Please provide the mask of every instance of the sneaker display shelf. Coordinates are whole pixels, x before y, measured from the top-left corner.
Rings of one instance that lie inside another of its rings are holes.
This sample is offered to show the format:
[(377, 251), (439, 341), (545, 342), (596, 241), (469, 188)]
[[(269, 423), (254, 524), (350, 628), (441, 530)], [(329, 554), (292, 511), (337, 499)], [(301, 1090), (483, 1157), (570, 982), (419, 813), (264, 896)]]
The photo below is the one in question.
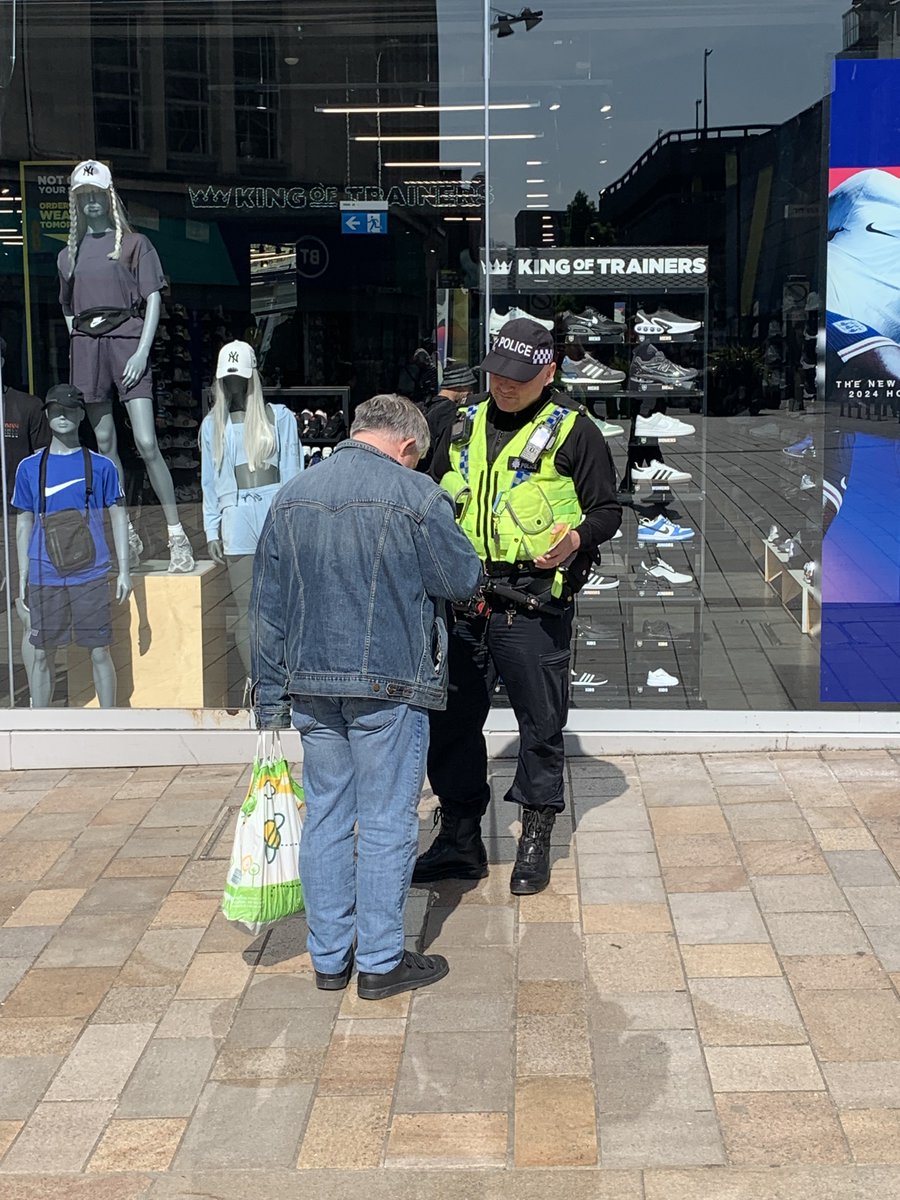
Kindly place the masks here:
[(803, 569), (809, 555), (802, 552), (792, 555), (786, 552), (770, 541), (762, 540), (762, 570), (765, 581), (779, 597), (784, 608), (798, 624), (803, 633), (817, 638), (821, 631), (821, 597), (816, 574), (811, 580)]
[(266, 401), (286, 405), (297, 417), (300, 440), (306, 453), (334, 446), (346, 438), (350, 425), (350, 387), (322, 385), (324, 386), (269, 387), (263, 388)]

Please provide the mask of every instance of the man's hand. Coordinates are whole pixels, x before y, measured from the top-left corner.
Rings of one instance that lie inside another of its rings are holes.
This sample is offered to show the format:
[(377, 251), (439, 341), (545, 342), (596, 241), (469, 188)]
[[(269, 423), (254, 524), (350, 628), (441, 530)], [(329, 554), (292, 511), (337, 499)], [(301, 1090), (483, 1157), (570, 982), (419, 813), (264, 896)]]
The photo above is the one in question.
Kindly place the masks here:
[(146, 369), (148, 358), (148, 352), (139, 350), (128, 359), (123, 372), (122, 381), (124, 389), (128, 390), (141, 379)]
[(129, 572), (122, 572), (117, 576), (116, 585), (116, 597), (117, 601), (120, 605), (125, 603), (132, 591), (132, 584)]
[(579, 533), (575, 530), (571, 530), (564, 524), (557, 524), (551, 532), (556, 535), (561, 535), (558, 540), (547, 553), (535, 559), (535, 566), (541, 569), (555, 569), (563, 565), (580, 549), (581, 541)]

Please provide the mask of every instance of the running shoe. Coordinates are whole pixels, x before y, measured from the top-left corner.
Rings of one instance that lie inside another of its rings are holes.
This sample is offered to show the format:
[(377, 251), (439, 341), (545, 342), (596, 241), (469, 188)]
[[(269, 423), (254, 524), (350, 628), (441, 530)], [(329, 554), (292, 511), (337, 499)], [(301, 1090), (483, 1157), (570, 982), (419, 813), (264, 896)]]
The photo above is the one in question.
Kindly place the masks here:
[(171, 423), (174, 427), (190, 429), (197, 428), (198, 422), (186, 413), (179, 413), (172, 419)]
[(812, 477), (808, 473), (803, 473), (799, 486), (799, 491), (804, 491), (815, 490), (816, 484)]
[(197, 464), (196, 459), (191, 457), (187, 453), (182, 452), (172, 458), (169, 466), (174, 469), (195, 469)]
[(584, 383), (602, 387), (619, 387), (624, 383), (626, 376), (624, 372), (610, 368), (586, 354), (582, 359), (576, 362), (567, 356), (563, 359), (561, 370), (565, 381), (572, 383)]
[(570, 672), (572, 679), (572, 688), (591, 692), (596, 688), (606, 685), (609, 682), (608, 677), (593, 673), (577, 672), (573, 670)]
[(536, 322), (548, 330), (553, 330), (554, 322), (537, 317), (526, 311), (517, 307), (511, 307), (505, 315), (491, 309), (489, 321), (489, 331), (491, 336), (497, 334), (507, 322), (516, 319), (528, 319)]
[(810, 560), (803, 566), (803, 574), (806, 584), (812, 588), (815, 584), (818, 566), (814, 560)]
[(695, 392), (694, 382), (698, 374), (696, 369), (682, 367), (671, 361), (654, 344), (648, 343), (636, 350), (631, 366), (630, 381), (633, 388), (651, 387), (657, 390), (688, 392)]
[(194, 569), (195, 563), (190, 544), (186, 535), (182, 534), (171, 538), (168, 543), (170, 554), (170, 562), (168, 568), (168, 573), (189, 573)]
[(645, 620), (642, 625), (641, 637), (661, 641), (669, 641), (691, 635), (674, 628), (666, 621), (655, 621)]
[(632, 468), (631, 476), (633, 481), (641, 482), (648, 481), (652, 484), (667, 485), (689, 482), (692, 478), (690, 473), (678, 470), (656, 460), (654, 460), (648, 465)]
[(797, 459), (816, 459), (816, 452), (812, 436), (808, 435), (792, 445), (783, 448), (782, 452), (788, 456)]
[(638, 309), (635, 327), (635, 333), (642, 336), (675, 336), (693, 333), (702, 327), (702, 321), (684, 317), (669, 310), (659, 309), (654, 314), (648, 314), (642, 309)]
[(645, 562), (641, 561), (641, 567), (647, 577), (656, 582), (664, 582), (676, 585), (689, 584), (693, 582), (693, 576), (678, 571), (660, 559), (652, 566), (648, 566)]
[(598, 573), (590, 573), (581, 590), (587, 595), (596, 594), (602, 591), (615, 589), (619, 587), (619, 579), (602, 576)]
[(666, 519), (662, 514), (652, 521), (645, 518), (640, 521), (638, 529), (638, 543), (664, 543), (691, 540), (695, 535), (695, 531), (688, 527), (683, 527)]
[(657, 412), (648, 417), (638, 416), (635, 421), (635, 436), (651, 438), (689, 436), (695, 434), (696, 430), (692, 425), (663, 413)]
[(623, 343), (625, 336), (625, 330), (623, 325), (612, 320), (592, 307), (588, 306), (579, 314), (575, 314), (569, 311), (562, 313), (561, 318), (567, 335), (601, 338), (610, 342)]
[(592, 416), (591, 419), (606, 439), (623, 435), (625, 431), (623, 427), (609, 422), (601, 418)]
[(773, 523), (770, 527), (765, 541), (773, 545), (777, 543), (781, 535), (781, 532), (777, 524)]
[(646, 682), (646, 686), (651, 688), (662, 689), (678, 686), (680, 680), (661, 668), (648, 672)]

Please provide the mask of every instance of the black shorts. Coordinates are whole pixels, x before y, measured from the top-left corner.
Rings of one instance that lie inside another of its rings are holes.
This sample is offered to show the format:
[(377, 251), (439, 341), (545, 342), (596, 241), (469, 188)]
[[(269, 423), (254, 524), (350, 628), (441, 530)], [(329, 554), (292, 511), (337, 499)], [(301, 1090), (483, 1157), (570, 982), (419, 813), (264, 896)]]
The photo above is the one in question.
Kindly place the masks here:
[(72, 642), (87, 649), (109, 646), (112, 641), (112, 615), (109, 580), (104, 577), (98, 580), (79, 584), (56, 586), (29, 586), (26, 600), (30, 613), (31, 631), (29, 640), (35, 648), (44, 649), (65, 646)]
[(73, 333), (70, 344), (70, 356), (71, 382), (81, 390), (86, 404), (112, 401), (117, 395), (124, 403), (136, 397), (152, 397), (152, 374), (149, 362), (141, 378), (130, 389), (125, 389), (122, 377), (129, 358), (138, 350), (139, 337), (117, 337), (111, 334), (95, 337), (83, 334)]

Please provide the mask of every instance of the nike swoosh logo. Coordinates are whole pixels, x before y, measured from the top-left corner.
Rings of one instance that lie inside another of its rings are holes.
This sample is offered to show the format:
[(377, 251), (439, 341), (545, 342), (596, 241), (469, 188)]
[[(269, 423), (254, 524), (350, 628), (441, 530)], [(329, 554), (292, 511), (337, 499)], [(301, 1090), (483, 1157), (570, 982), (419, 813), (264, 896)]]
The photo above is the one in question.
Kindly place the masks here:
[(873, 223), (869, 223), (866, 227), (866, 231), (890, 237), (895, 237), (898, 235), (876, 228)]
[(83, 477), (82, 479), (74, 480), (50, 487), (45, 487), (45, 497), (50, 497), (60, 492), (66, 488), (85, 481)]

